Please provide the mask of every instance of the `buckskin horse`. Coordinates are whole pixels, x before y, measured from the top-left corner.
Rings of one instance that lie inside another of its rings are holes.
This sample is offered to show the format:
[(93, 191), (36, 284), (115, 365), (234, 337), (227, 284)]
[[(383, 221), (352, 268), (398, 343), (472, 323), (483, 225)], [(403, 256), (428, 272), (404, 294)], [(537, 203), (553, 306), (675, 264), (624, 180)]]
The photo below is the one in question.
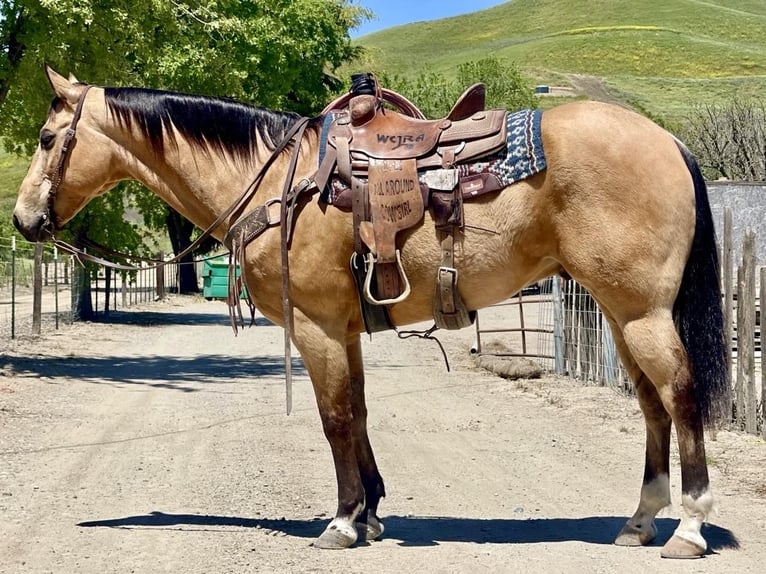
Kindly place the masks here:
[[(682, 518), (661, 552), (666, 558), (703, 556), (707, 546), (700, 529), (713, 506), (705, 455), (703, 425), (713, 422), (726, 395), (726, 366), (715, 238), (705, 184), (697, 164), (684, 145), (645, 117), (620, 107), (594, 102), (575, 102), (543, 112), (540, 129), (548, 168), (517, 183), (464, 203), (464, 225), (454, 236), (454, 266), (459, 274), (459, 294), (468, 310), (480, 309), (509, 297), (528, 283), (558, 273), (575, 279), (592, 293), (611, 326), (621, 360), (632, 378), (646, 424), (645, 468), (637, 509), (616, 537), (616, 545), (646, 545), (656, 537), (655, 515), (670, 502), (669, 463), (671, 424), (676, 427), (681, 467)], [(372, 541), (384, 531), (377, 508), (386, 491), (368, 438), (360, 334), (365, 331), (358, 287), (348, 264), (355, 242), (353, 215), (326, 203), (319, 193), (304, 193), (297, 199), (289, 250), (283, 249), (285, 208), (272, 198), (283, 185), (291, 162), (295, 181), (312, 181), (317, 171), (323, 116), (307, 120), (290, 113), (265, 110), (229, 100), (138, 88), (92, 87), (45, 68), (55, 95), (28, 172), (21, 185), (13, 217), (16, 228), (30, 241), (46, 241), (92, 199), (126, 179), (138, 180), (202, 229), (214, 225), (213, 236), (223, 241), (232, 221), (221, 217), (266, 162), (257, 189), (244, 207), (262, 206), (263, 232), (245, 248), (242, 258), (245, 280), (256, 307), (270, 320), (287, 328), (311, 378), (325, 434), (332, 450), (338, 487), (338, 512), (314, 544), (323, 548), (346, 548), (362, 537)], [(427, 214), (396, 238), (397, 263), (412, 289), (390, 307), (390, 322), (396, 327), (433, 318), (432, 300), (443, 253), (432, 215)], [(285, 285), (292, 313), (284, 314), (283, 259), (291, 269)], [(283, 141), (292, 128), (293, 145)]]

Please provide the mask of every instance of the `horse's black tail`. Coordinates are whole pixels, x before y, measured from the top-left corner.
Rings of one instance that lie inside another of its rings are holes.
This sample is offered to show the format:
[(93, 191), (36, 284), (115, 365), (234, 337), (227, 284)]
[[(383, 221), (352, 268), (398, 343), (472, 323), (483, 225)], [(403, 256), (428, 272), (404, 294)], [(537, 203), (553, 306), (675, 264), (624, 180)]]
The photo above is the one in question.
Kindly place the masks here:
[(696, 160), (687, 148), (678, 141), (678, 146), (693, 179), (696, 204), (696, 226), (691, 252), (685, 268), (679, 292), (673, 308), (674, 317), (681, 339), (686, 349), (691, 370), (697, 406), (704, 423), (709, 425), (731, 409), (728, 373), (728, 357), (725, 338), (718, 258), (714, 226), (704, 179)]

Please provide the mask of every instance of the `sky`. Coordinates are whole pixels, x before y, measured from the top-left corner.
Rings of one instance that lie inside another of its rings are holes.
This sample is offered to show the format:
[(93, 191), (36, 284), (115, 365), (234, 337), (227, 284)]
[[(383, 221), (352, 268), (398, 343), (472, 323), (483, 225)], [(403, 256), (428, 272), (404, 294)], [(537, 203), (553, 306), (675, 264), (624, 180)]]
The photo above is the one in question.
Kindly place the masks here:
[(355, 3), (374, 11), (375, 19), (364, 23), (358, 29), (350, 31), (353, 38), (391, 27), (421, 21), (433, 20), (450, 17), (477, 11), (501, 4), (508, 0), (355, 0)]

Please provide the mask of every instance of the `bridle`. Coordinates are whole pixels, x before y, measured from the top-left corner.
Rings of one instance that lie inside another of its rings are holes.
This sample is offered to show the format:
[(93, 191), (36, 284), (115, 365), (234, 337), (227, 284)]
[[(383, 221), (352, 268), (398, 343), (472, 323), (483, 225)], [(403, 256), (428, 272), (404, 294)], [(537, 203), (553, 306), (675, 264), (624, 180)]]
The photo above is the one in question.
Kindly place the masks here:
[(54, 208), (55, 199), (63, 181), (66, 168), (67, 162), (71, 154), (72, 144), (75, 138), (77, 125), (80, 119), (85, 99), (91, 85), (86, 85), (80, 95), (77, 102), (71, 123), (65, 134), (57, 165), (52, 177), (48, 178), (50, 182), (47, 205), (48, 209), (48, 224), (51, 234), (55, 231), (57, 226)]
[[(260, 168), (252, 181), (235, 201), (189, 246), (171, 259), (143, 269), (159, 268), (171, 263), (179, 261), (195, 249), (230, 217), (232, 224), (240, 219), (259, 188), (268, 170), (282, 153), (294, 142), (281, 197), (272, 199), (253, 210), (250, 215), (261, 222), (261, 230), (281, 225), (281, 252), (283, 273), (282, 284), (282, 301), (285, 324), (285, 373), (287, 401), (287, 413), (291, 413), (292, 401), (291, 339), (293, 318), (293, 310), (289, 295), (289, 262), (288, 255), (295, 207), (298, 199), (305, 191), (323, 188), (330, 173), (320, 169), (310, 180), (305, 178), (293, 187), (293, 180), (303, 137), (309, 122), (308, 118), (302, 117), (296, 121)], [(81, 116), (84, 100), (90, 86), (86, 86), (78, 99), (71, 125), (67, 130), (56, 170), (51, 181), (48, 198), (49, 222), (53, 244), (78, 258), (116, 269), (134, 271), (137, 267), (118, 264), (89, 254), (78, 248), (55, 238), (53, 233), (56, 228), (54, 208), (55, 199), (63, 180), (67, 162), (76, 133), (77, 124)], [(239, 310), (238, 292), (233, 302), (230, 297), (229, 305), (232, 324), (236, 332), (235, 306)], [(268, 206), (280, 202), (280, 216), (275, 219), (271, 217)], [(233, 274), (233, 259), (230, 254), (230, 275)]]
[[(309, 121), (308, 118), (300, 118), (290, 129), (261, 167), (252, 182), (234, 202), (206, 229), (197, 238), (192, 244), (171, 259), (149, 267), (141, 267), (142, 270), (157, 268), (179, 261), (199, 246), (228, 218), (236, 219), (254, 196), (268, 170), (283, 151), (287, 149), (293, 141), (297, 142), (292, 151), (293, 158), (297, 159), (303, 135)], [(49, 180), (47, 225), (54, 245), (82, 260), (86, 260), (115, 269), (133, 271), (139, 268), (133, 266), (120, 264), (95, 256), (56, 238), (54, 234), (57, 227), (54, 206), (56, 196), (63, 182), (68, 160), (71, 154), (72, 146), (76, 136), (76, 129), (81, 116), (85, 98), (91, 86), (86, 84), (78, 99), (70, 126), (66, 131), (56, 169)], [(275, 219), (270, 216), (268, 208), (272, 203), (281, 202), (281, 198), (276, 198), (257, 209), (263, 210), (268, 227), (280, 225), (280, 218)], [(291, 160), (291, 169), (286, 179), (286, 186), (291, 183), (296, 163)], [(307, 188), (308, 180), (303, 180), (301, 190)], [(113, 254), (130, 259), (130, 255), (115, 253)]]

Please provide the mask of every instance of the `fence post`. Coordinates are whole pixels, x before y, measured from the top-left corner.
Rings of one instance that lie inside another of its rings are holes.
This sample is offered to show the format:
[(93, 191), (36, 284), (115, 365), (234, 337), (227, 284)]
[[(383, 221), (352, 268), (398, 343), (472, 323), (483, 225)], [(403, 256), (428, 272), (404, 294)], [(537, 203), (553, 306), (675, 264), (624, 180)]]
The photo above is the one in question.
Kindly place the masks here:
[(605, 320), (602, 324), (603, 344), (604, 372), (604, 379), (607, 385), (610, 387), (622, 382), (618, 380), (618, 360), (615, 342), (611, 333), (611, 329), (609, 324)]
[(11, 338), (15, 339), (15, 314), (16, 300), (15, 296), (16, 292), (16, 238), (14, 234), (11, 239)]
[(748, 264), (749, 268), (749, 275), (750, 283), (749, 288), (750, 292), (747, 300), (749, 309), (748, 313), (752, 328), (752, 337), (750, 343), (750, 354), (748, 357), (748, 362), (749, 371), (747, 380), (745, 422), (747, 432), (751, 434), (757, 434), (757, 400), (755, 374), (755, 338), (756, 316), (756, 239), (754, 230), (750, 230), (745, 239), (751, 244), (748, 247), (750, 251), (749, 256), (750, 260)]
[(750, 415), (755, 413), (755, 405), (750, 402), (755, 399), (754, 394), (755, 385), (754, 374), (755, 303), (755, 239), (753, 230), (748, 229), (745, 234), (742, 247), (742, 263), (737, 294), (737, 339), (738, 343), (737, 396), (737, 425), (739, 429), (743, 429), (750, 433), (756, 422)]
[(525, 355), (527, 354), (527, 346), (525, 326), (524, 316), (523, 301), (523, 290), (518, 292), (518, 304), (520, 327), (521, 331), (520, 331), (522, 347), (522, 354)]
[(58, 287), (58, 253), (57, 248), (55, 245), (53, 248), (54, 282), (54, 293), (55, 315), (55, 329), (58, 330), (59, 328), (59, 298)]
[(98, 316), (99, 298), (99, 269), (97, 266), (94, 270), (92, 275), (88, 274), (88, 279), (91, 283), (91, 288), (94, 295), (95, 300), (94, 313), (94, 318)]
[(554, 319), (554, 365), (555, 373), (561, 375), (565, 374), (565, 357), (563, 303), (561, 283), (561, 278), (553, 275), (552, 282), (553, 311)]
[(760, 324), (761, 348), (761, 421), (762, 425), (761, 430), (761, 437), (766, 440), (766, 358), (765, 360), (766, 353), (764, 347), (764, 312), (766, 308), (763, 303), (766, 296), (766, 266), (760, 269)]
[(36, 242), (34, 247), (33, 270), (33, 297), (32, 320), (32, 335), (39, 335), (41, 332), (41, 316), (42, 286), (43, 282), (42, 275), (42, 253), (43, 243)]
[(111, 267), (105, 266), (104, 271), (105, 278), (104, 279), (105, 286), (104, 305), (104, 315), (108, 316), (110, 312), (111, 299), (112, 281), (112, 276), (113, 276)]
[(568, 375), (574, 378), (578, 378), (579, 374), (578, 357), (578, 314), (576, 311), (576, 283), (573, 279), (566, 282), (565, 307), (565, 339), (567, 370)]
[(476, 314), (476, 319), (475, 323), (476, 329), (476, 340), (474, 348), (476, 353), (480, 355), (482, 352), (481, 339), (480, 320), (479, 316), (481, 315), (478, 311)]
[[(165, 266), (161, 264), (155, 269), (156, 281), (156, 295), (157, 299), (162, 299), (165, 295)], [(156, 258), (160, 261), (164, 261), (164, 256), (163, 252), (159, 252)]]
[(724, 299), (723, 303), (724, 319), (724, 329), (726, 344), (727, 374), (726, 397), (726, 410), (723, 414), (726, 426), (730, 426), (733, 420), (732, 383), (732, 347), (734, 336), (734, 323), (733, 319), (734, 301), (733, 287), (734, 275), (734, 264), (732, 230), (732, 209), (727, 207), (724, 211), (723, 250), (723, 289)]

